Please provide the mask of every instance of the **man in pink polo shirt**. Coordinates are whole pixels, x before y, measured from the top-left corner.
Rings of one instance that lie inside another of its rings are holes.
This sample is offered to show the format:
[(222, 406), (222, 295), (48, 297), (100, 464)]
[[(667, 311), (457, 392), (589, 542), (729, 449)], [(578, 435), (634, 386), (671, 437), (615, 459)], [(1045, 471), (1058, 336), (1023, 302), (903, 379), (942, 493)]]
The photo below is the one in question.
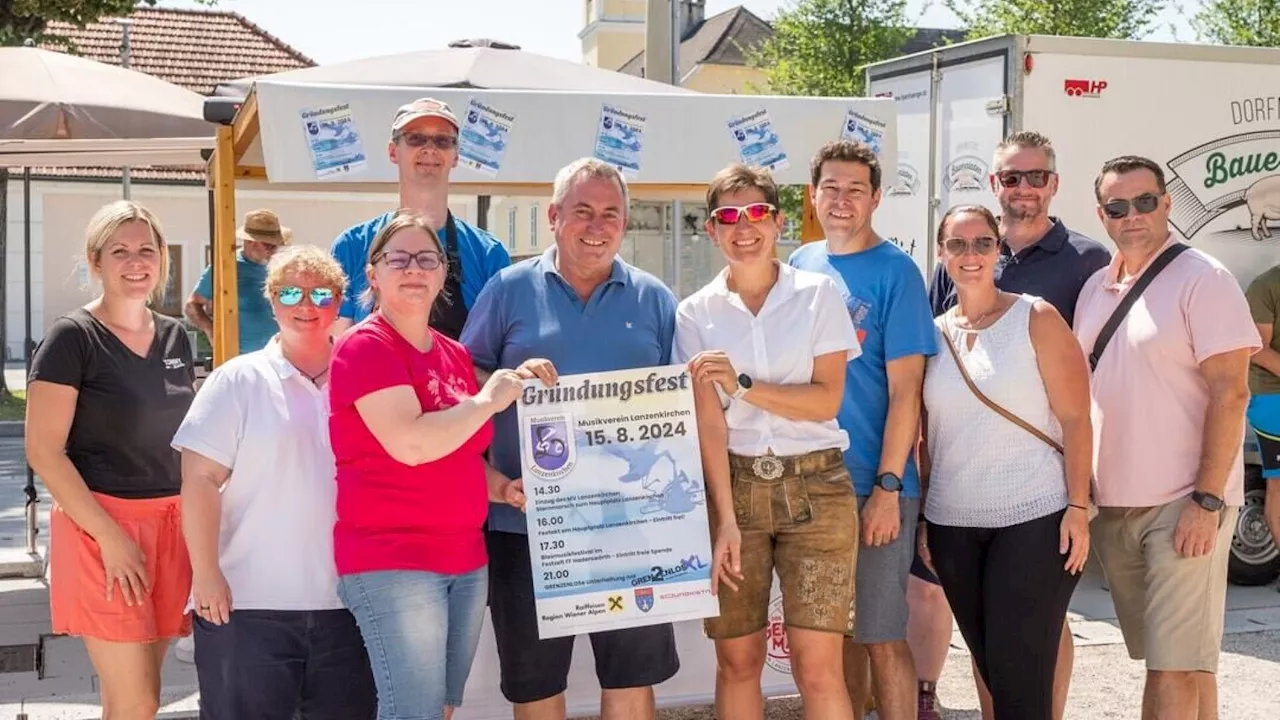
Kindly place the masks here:
[[(1127, 314), (1097, 359), (1093, 377), (1093, 420), (1095, 436), (1095, 500), (1100, 509), (1092, 527), (1093, 542), (1104, 568), (1130, 657), (1146, 660), (1147, 674), (1142, 717), (1146, 720), (1217, 719), (1216, 673), (1224, 623), (1227, 563), (1236, 514), (1243, 503), (1242, 443), (1249, 393), (1247, 383), (1250, 356), (1262, 346), (1243, 293), (1234, 277), (1217, 260), (1195, 249), (1186, 249), (1159, 272)], [(1124, 156), (1105, 163), (1095, 183), (1099, 217), (1119, 250), (1114, 260), (1086, 283), (1078, 300), (1074, 329), (1086, 353), (1093, 353), (1101, 330), (1129, 290), (1164, 250), (1181, 241), (1168, 225), (1171, 203), (1161, 166), (1147, 158)]]

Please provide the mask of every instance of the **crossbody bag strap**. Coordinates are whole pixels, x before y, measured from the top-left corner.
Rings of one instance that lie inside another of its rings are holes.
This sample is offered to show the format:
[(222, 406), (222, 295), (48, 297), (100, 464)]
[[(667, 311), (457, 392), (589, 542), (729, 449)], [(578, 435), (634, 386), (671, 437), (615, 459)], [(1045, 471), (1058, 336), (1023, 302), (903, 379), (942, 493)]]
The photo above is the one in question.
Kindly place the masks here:
[(1120, 324), (1147, 287), (1170, 262), (1189, 247), (1186, 243), (1176, 243), (1165, 250), (1155, 259), (1122, 300), (1100, 331), (1095, 341), (1093, 349), (1088, 358), (1091, 370), (1096, 368), (1103, 352)]
[(959, 371), (967, 386), (978, 399), (991, 409), (1006, 419), (1040, 439), (1058, 452), (1063, 454), (1063, 446), (1035, 427), (993, 401), (983, 394), (972, 380), (959, 356), (955, 346), (950, 337), (949, 333), (944, 328), (943, 337)]

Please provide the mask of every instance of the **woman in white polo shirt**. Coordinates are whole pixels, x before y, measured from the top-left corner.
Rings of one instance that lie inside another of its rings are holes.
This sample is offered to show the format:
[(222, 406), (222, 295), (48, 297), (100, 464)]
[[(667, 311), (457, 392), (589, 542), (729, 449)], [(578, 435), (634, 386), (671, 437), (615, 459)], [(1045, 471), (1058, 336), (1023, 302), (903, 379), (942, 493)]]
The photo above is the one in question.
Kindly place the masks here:
[(214, 371), (200, 390), (172, 444), (182, 453), (182, 521), (193, 569), (195, 655), (203, 720), (372, 720), (377, 714), (376, 691), (366, 650), (354, 618), (339, 600), (333, 550), (335, 514), (335, 461), (330, 445), (327, 381), (331, 349), (330, 335), (347, 281), (338, 263), (320, 248), (299, 245), (279, 252), (269, 262), (265, 289), (280, 330), (264, 349), (236, 357)]
[(724, 254), (728, 268), (678, 307), (674, 355), (688, 363), (695, 382), (695, 399), (714, 544), (713, 591), (719, 595), (720, 615), (705, 622), (706, 634), (715, 641), (717, 660), (716, 704), (719, 718), (763, 718), (760, 676), (763, 669), (773, 572), (779, 575), (784, 618), (795, 679), (808, 715), (839, 720), (855, 717), (842, 675), (842, 638), (852, 630), (857, 536), (857, 503), (842, 454), (850, 442), (835, 420), (843, 393), (846, 363), (861, 354), (856, 332), (836, 285), (825, 275), (795, 269), (777, 260), (776, 244), (782, 226), (777, 185), (766, 171), (734, 164), (719, 173), (709, 186), (707, 232)]

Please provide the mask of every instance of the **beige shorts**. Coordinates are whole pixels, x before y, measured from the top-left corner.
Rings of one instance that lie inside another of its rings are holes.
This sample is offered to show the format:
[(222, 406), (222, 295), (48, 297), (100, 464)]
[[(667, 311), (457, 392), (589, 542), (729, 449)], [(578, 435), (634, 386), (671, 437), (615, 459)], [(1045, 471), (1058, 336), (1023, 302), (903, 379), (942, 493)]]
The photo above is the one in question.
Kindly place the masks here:
[(1091, 524), (1092, 541), (1106, 576), (1128, 651), (1132, 659), (1145, 659), (1147, 670), (1217, 672), (1224, 626), (1228, 560), (1238, 507), (1229, 507), (1222, 510), (1214, 550), (1208, 555), (1192, 558), (1179, 556), (1174, 549), (1174, 534), (1182, 510), (1192, 502), (1187, 497), (1156, 508), (1101, 508)]

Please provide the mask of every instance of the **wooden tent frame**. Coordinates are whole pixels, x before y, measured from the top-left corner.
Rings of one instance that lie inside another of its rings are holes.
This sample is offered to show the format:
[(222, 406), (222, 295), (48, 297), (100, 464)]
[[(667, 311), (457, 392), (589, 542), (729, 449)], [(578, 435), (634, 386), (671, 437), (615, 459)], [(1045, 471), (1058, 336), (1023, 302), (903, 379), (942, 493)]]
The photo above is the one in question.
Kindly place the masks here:
[[(235, 193), (237, 181), (241, 179), (267, 181), (265, 167), (244, 164), (244, 158), (253, 142), (260, 137), (259, 115), (256, 88), (247, 95), (231, 123), (217, 126), (214, 148), (208, 164), (208, 176), (214, 199), (214, 235), (212, 244), (213, 284), (213, 366), (218, 366), (237, 355), (239, 346), (237, 269), (235, 252), (237, 220)], [(451, 191), (466, 195), (550, 196), (552, 184), (486, 182), (482, 183), (452, 183)], [(706, 184), (629, 183), (633, 196), (638, 192), (650, 196), (675, 196), (705, 192)], [(811, 204), (809, 194), (805, 192), (801, 237), (803, 243), (818, 239), (823, 236)]]

